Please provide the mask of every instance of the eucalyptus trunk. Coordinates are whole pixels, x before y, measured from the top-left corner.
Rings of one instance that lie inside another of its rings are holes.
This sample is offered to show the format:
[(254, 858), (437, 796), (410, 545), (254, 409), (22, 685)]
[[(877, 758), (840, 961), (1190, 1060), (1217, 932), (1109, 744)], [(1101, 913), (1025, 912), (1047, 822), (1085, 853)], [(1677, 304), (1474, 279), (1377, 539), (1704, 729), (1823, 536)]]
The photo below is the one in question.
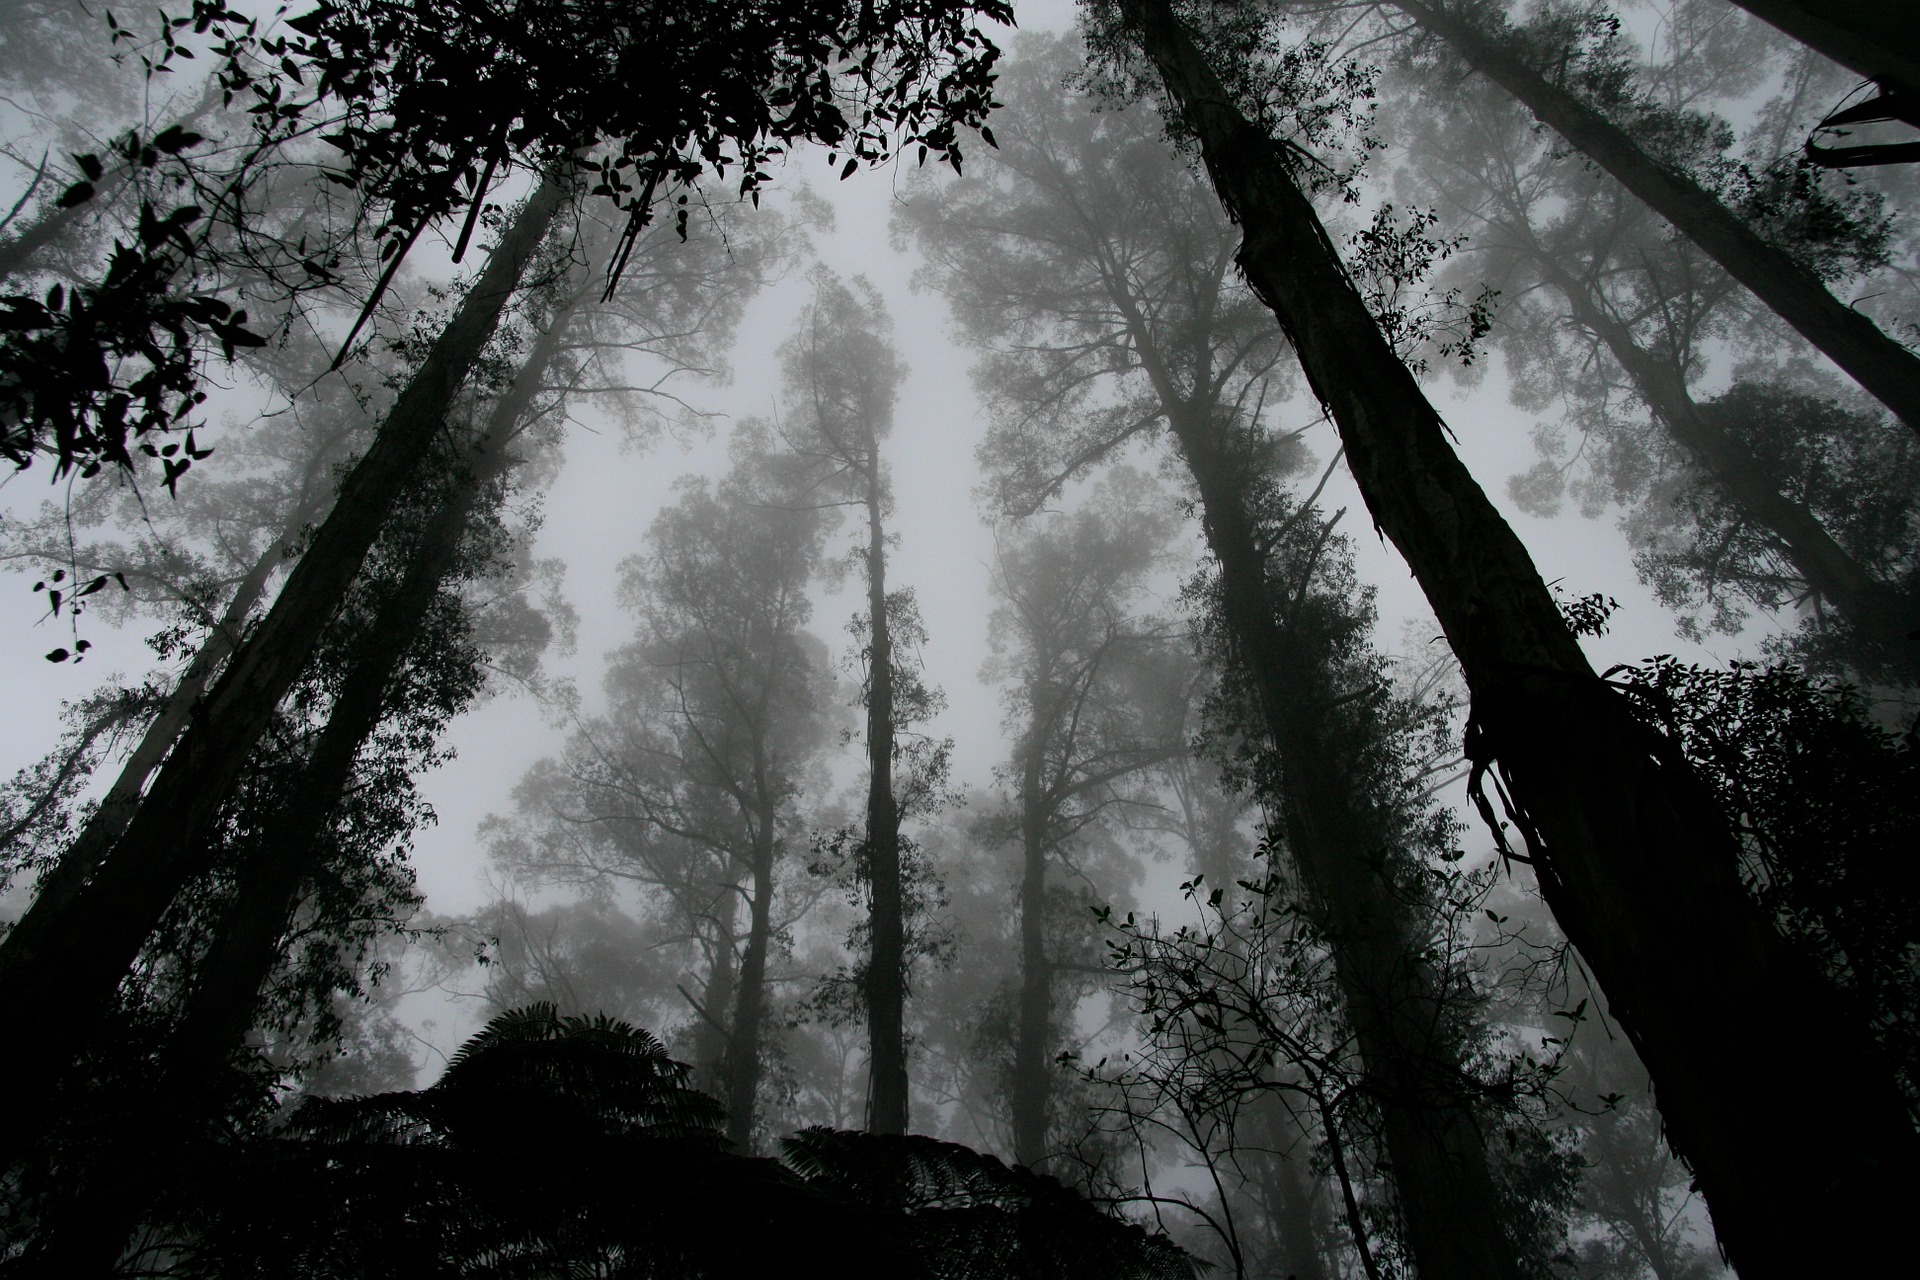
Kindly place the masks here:
[(1625, 131), (1532, 68), (1511, 46), (1455, 13), (1419, 0), (1390, 0), (1419, 24), (1449, 44), (1468, 64), (1506, 90), (1541, 121), (1653, 209), (1915, 431), (1920, 434), (1920, 357), (1832, 294), (1820, 280), (1785, 251), (1769, 243), (1693, 179), (1649, 155)]
[(1269, 577), (1246, 497), (1257, 461), (1234, 449), (1212, 417), (1175, 410), (1168, 418), (1200, 494), (1204, 535), (1221, 572), (1221, 607), (1237, 657), (1252, 681), (1268, 738), (1281, 766), (1284, 791), (1278, 812), (1289, 851), (1326, 932), (1334, 973), (1360, 1055), (1364, 1087), (1381, 1111), (1385, 1152), (1406, 1225), (1409, 1249), (1423, 1280), (1518, 1280), (1522, 1274), (1473, 1109), (1437, 974), (1421, 960), (1414, 915), (1380, 864), (1379, 829), (1326, 731), (1325, 710), (1336, 698), (1328, 683), (1327, 657), (1281, 619), (1288, 602), (1305, 594)]
[(737, 1151), (750, 1152), (760, 1077), (766, 1003), (766, 972), (771, 941), (777, 813), (773, 801), (764, 799), (755, 812), (750, 874), (749, 929), (741, 964), (728, 1048), (727, 1091), (728, 1137)]
[(1043, 785), (1044, 755), (1044, 715), (1037, 705), (1023, 755), (1020, 793), (1022, 870), (1019, 894), (1020, 984), (1016, 1021), (1011, 1107), (1016, 1161), (1038, 1169), (1050, 1153), (1048, 1140), (1052, 1075), (1049, 1062), (1053, 1013), (1052, 972), (1046, 952), (1045, 922), (1047, 887), (1048, 825)]
[[(255, 560), (234, 588), (226, 606), (119, 771), (114, 782), (53, 868), (35, 885), (35, 903), (39, 915), (21, 920), (15, 930), (51, 927), (82, 888), (131, 821), (147, 783), (187, 727), (211, 680), (237, 647), (275, 569), (283, 563), (306, 525), (324, 509), (324, 495), (315, 491), (321, 477), (309, 477), (308, 498), (298, 506), (282, 532)], [(323, 453), (316, 454), (314, 470), (322, 470)], [(36, 946), (30, 935), (23, 947)]]
[(66, 1220), (55, 1225), (34, 1260), (47, 1275), (108, 1275), (156, 1190), (151, 1174), (170, 1165), (217, 1113), (229, 1081), (227, 1066), (256, 1020), (262, 990), (278, 961), (303, 888), (320, 868), (328, 845), (325, 838), (353, 778), (359, 753), (392, 707), (396, 676), (457, 561), (484, 492), (519, 461), (507, 448), (526, 418), (561, 341), (562, 313), (536, 341), (511, 389), (496, 404), (468, 457), (450, 460), (456, 471), (410, 549), (406, 572), (381, 602), (350, 658), (325, 722), (289, 795), (266, 825), (240, 868), (237, 893), (219, 923), (162, 1059), (161, 1075), (144, 1116), (101, 1161), (103, 1181), (79, 1195)]
[[(1734, 836), (1708, 790), (1669, 742), (1635, 718), (1624, 699), (1595, 676), (1526, 551), (1449, 446), (1444, 425), (1370, 316), (1280, 147), (1244, 116), (1162, 0), (1123, 0), (1129, 22), (1199, 144), (1210, 179), (1245, 235), (1237, 261), (1294, 345), (1310, 384), (1340, 431), (1349, 467), (1377, 525), (1409, 562), (1463, 667), (1473, 699), (1467, 747), (1478, 773), (1495, 770), (1546, 899), (1653, 1076), (1671, 1142), (1692, 1167), (1731, 1259), (1748, 1278), (1872, 1270), (1904, 1246), (1899, 1226), (1915, 1198), (1920, 1147), (1887, 1061), (1808, 961), (1789, 946), (1744, 892)], [(1785, 1080), (1793, 1082), (1796, 1158), (1781, 1160), (1772, 1126)]]
[(900, 812), (893, 788), (895, 741), (893, 653), (887, 609), (881, 470), (876, 443), (867, 456), (865, 499), (869, 525), (867, 561), (868, 606), (871, 620), (867, 712), (867, 743), (870, 772), (865, 853), (870, 905), (869, 921), (870, 949), (864, 982), (869, 1035), (869, 1131), (880, 1134), (905, 1134), (908, 1122), (908, 1078), (904, 1037), (905, 959), (904, 891), (900, 852)]
[(34, 906), (27, 914), (58, 917), (9, 936), (0, 953), (0, 1008), (17, 1024), (35, 1028), (0, 1059), (0, 1092), (37, 1106), (98, 1029), (147, 937), (177, 894), (207, 867), (210, 831), (280, 700), (305, 668), (323, 630), (344, 599), (400, 497), (426, 464), (452, 405), (568, 194), (567, 183), (548, 179), (505, 231), (486, 267), (390, 411), (372, 446), (346, 478), (331, 512), (261, 623), (230, 659), (122, 834), (87, 885), (61, 908)]

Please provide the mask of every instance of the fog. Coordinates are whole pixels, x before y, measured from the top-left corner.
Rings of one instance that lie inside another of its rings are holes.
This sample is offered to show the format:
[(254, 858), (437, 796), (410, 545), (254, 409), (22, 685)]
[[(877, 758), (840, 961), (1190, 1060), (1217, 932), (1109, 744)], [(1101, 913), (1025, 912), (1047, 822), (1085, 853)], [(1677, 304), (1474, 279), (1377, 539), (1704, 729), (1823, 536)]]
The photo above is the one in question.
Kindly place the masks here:
[(5, 432), (0, 630), (0, 996), (22, 1045), (1, 1072), (0, 1268), (27, 1274), (729, 1274), (807, 1259), (873, 1274), (1690, 1277), (1852, 1273), (1896, 1244), (1918, 1157), (1920, 477), (1912, 68), (1866, 14), (1824, 25), (1794, 3), (981, 4), (650, 7), (327, 5), (307, 15), (204, 6), (170, 28), (57, 0), (3, 0), (0, 22), (0, 429)]

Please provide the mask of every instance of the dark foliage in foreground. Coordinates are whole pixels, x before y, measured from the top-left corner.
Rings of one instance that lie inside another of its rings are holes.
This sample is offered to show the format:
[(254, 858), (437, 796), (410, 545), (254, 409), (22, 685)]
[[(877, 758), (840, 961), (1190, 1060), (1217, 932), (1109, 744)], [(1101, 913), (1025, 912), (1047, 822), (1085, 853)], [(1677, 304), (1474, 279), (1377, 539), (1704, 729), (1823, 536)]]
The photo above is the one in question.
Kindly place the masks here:
[(172, 1208), (186, 1248), (180, 1273), (193, 1276), (726, 1276), (789, 1271), (817, 1250), (819, 1264), (847, 1276), (1186, 1278), (1195, 1264), (1167, 1239), (1106, 1215), (1057, 1182), (956, 1145), (927, 1138), (809, 1130), (786, 1140), (787, 1163), (730, 1152), (718, 1103), (686, 1084), (688, 1072), (646, 1031), (609, 1018), (560, 1017), (552, 1005), (538, 1004), (500, 1015), (455, 1055), (441, 1080), (427, 1090), (305, 1102), (275, 1136), (254, 1143), (183, 1193)]
[(1662, 657), (1622, 672), (1619, 681), (1646, 719), (1664, 731), (1708, 782), (1741, 837), (1744, 876), (1753, 894), (1806, 953), (1813, 955), (1891, 1059), (1912, 1107), (1920, 1098), (1920, 979), (1912, 960), (1920, 946), (1920, 820), (1920, 724), (1898, 736), (1873, 723), (1857, 690), (1816, 680), (1791, 666), (1737, 662), (1721, 671)]

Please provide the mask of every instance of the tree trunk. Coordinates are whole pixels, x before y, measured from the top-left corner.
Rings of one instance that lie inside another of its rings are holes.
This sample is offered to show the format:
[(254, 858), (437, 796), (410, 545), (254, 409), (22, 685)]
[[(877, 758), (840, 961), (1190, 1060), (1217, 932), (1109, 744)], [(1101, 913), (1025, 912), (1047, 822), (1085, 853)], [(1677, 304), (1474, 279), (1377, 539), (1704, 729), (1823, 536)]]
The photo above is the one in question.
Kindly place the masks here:
[(867, 568), (869, 609), (871, 617), (867, 730), (870, 781), (867, 816), (866, 851), (870, 898), (870, 947), (865, 984), (869, 1037), (869, 1131), (879, 1134), (905, 1134), (908, 1123), (908, 1081), (904, 1037), (905, 968), (903, 883), (900, 856), (900, 815), (892, 784), (895, 731), (892, 647), (886, 602), (885, 557), (880, 464), (877, 442), (871, 442), (868, 458), (866, 503), (869, 525)]
[(1915, 41), (1915, 32), (1920, 29), (1920, 5), (1911, 0), (1862, 0), (1856, 3), (1809, 4), (1802, 0), (1733, 0), (1740, 6), (1775, 28), (1864, 77), (1879, 82), (1883, 89), (1920, 99), (1920, 48)]
[(758, 806), (752, 851), (749, 931), (741, 965), (728, 1049), (728, 1137), (737, 1152), (751, 1153), (759, 1082), (766, 1001), (766, 972), (772, 929), (771, 920), (774, 891), (776, 805), (769, 799)]
[(1682, 376), (1672, 365), (1639, 346), (1628, 327), (1607, 313), (1587, 288), (1548, 254), (1535, 256), (1540, 270), (1568, 299), (1575, 321), (1599, 338), (1632, 380), (1638, 394), (1672, 436), (1745, 516), (1772, 534), (1802, 580), (1829, 603), (1856, 632), (1910, 674), (1920, 677), (1920, 606), (1874, 576), (1831, 536), (1814, 512), (1784, 496), (1777, 481), (1741, 443), (1700, 412)]
[(1271, 1095), (1255, 1103), (1250, 1118), (1263, 1151), (1265, 1173), (1256, 1189), (1277, 1247), (1276, 1272), (1293, 1280), (1333, 1280), (1319, 1244), (1316, 1204), (1318, 1183), (1303, 1166), (1304, 1161), (1288, 1151), (1298, 1137), (1290, 1111)]
[(1626, 132), (1531, 68), (1514, 51), (1467, 20), (1419, 0), (1392, 0), (1393, 4), (1455, 49), (1469, 64), (1508, 91), (1535, 116), (1646, 203), (1907, 424), (1920, 434), (1920, 358), (1829, 292), (1822, 282), (1784, 251), (1772, 245), (1687, 176), (1650, 157)]
[(1418, 961), (1412, 914), (1380, 867), (1382, 827), (1369, 813), (1315, 709), (1332, 704), (1326, 659), (1278, 617), (1278, 609), (1302, 594), (1298, 585), (1269, 580), (1245, 490), (1257, 462), (1232, 450), (1215, 418), (1173, 409), (1168, 417), (1201, 496), (1203, 532), (1221, 571), (1223, 610), (1237, 656), (1252, 678), (1264, 723), (1283, 771), (1282, 826), (1302, 882), (1322, 913), (1336, 979), (1363, 1063), (1363, 1084), (1382, 1112), (1385, 1147), (1417, 1269), (1424, 1280), (1518, 1280), (1521, 1273), (1451, 1035), (1437, 974)]
[[(115, 781), (59, 861), (34, 887), (38, 918), (24, 918), (17, 927), (49, 928), (77, 895), (133, 817), (146, 784), (186, 728), (209, 682), (238, 645), (249, 616), (263, 595), (268, 581), (308, 522), (320, 512), (320, 501), (304, 503), (288, 523), (285, 534), (262, 553), (237, 584), (225, 609), (128, 758)], [(33, 948), (39, 943), (31, 939), (22, 945)]]
[[(1898, 1227), (1915, 1198), (1919, 1145), (1888, 1065), (1863, 1028), (1847, 1021), (1830, 989), (1753, 905), (1739, 879), (1737, 843), (1708, 791), (1667, 741), (1635, 719), (1624, 700), (1594, 675), (1524, 548), (1448, 446), (1444, 425), (1379, 332), (1277, 145), (1243, 116), (1162, 0), (1124, 0), (1124, 10), (1187, 124), (1195, 131), (1214, 186), (1245, 233), (1238, 263), (1292, 341), (1310, 384), (1339, 429), (1350, 469), (1378, 526), (1407, 559), (1461, 662), (1473, 697), (1467, 749), (1478, 770), (1496, 769), (1549, 906), (1595, 977), (1654, 1078), (1673, 1145), (1691, 1163), (1729, 1254), (1749, 1278), (1872, 1270), (1902, 1246)], [(1789, 1086), (1796, 1114), (1796, 1158), (1782, 1161), (1771, 1124)]]
[(206, 866), (207, 833), (281, 698), (304, 669), (321, 632), (346, 594), (399, 497), (425, 464), (454, 397), (496, 329), (503, 310), (569, 193), (567, 182), (546, 180), (504, 234), (489, 263), (388, 415), (373, 445), (344, 481), (335, 506), (259, 627), (237, 651), (94, 879), (57, 915), (57, 923), (10, 936), (0, 954), (0, 1006), (15, 1023), (36, 1029), (0, 1060), (0, 1093), (39, 1100), (94, 1032), (148, 935), (177, 893)]
[(716, 1097), (727, 1095), (728, 1059), (731, 1029), (724, 1021), (736, 1003), (737, 977), (735, 969), (736, 917), (740, 886), (733, 876), (736, 869), (730, 866), (726, 883), (721, 888), (712, 917), (714, 922), (713, 963), (702, 992), (703, 1006), (695, 1009), (698, 1018), (695, 1029), (693, 1057), (701, 1089)]
[(1011, 1104), (1016, 1162), (1039, 1170), (1049, 1155), (1049, 1118), (1052, 1077), (1049, 1056), (1052, 1028), (1052, 972), (1046, 953), (1045, 927), (1048, 841), (1048, 818), (1043, 792), (1043, 710), (1036, 705), (1022, 760), (1021, 803), (1022, 878), (1018, 897), (1021, 944), (1020, 985), (1015, 1038)]

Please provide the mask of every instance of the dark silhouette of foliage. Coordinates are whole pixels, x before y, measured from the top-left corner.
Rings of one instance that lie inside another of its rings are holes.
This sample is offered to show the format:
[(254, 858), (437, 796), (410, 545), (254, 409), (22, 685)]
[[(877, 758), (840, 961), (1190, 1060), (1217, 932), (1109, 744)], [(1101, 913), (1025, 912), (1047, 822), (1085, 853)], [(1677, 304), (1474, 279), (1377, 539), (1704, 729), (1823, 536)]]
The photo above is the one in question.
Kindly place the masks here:
[(440, 1081), (425, 1090), (303, 1103), (274, 1136), (248, 1145), (206, 1171), (175, 1203), (184, 1275), (226, 1278), (257, 1275), (354, 1276), (721, 1276), (785, 1272), (812, 1251), (820, 1266), (850, 1276), (1191, 1277), (1192, 1262), (1164, 1238), (1107, 1215), (1052, 1180), (935, 1139), (809, 1130), (786, 1141), (787, 1165), (728, 1151), (719, 1104), (686, 1083), (690, 1072), (646, 1032), (607, 1017), (561, 1017), (551, 1005), (537, 1004), (499, 1015), (455, 1054)]
[[(366, 201), (384, 267), (360, 314), (363, 324), (423, 232), (465, 210), (453, 255), (460, 262), (489, 196), (514, 171), (551, 174), (582, 165), (630, 219), (608, 274), (615, 283), (658, 198), (676, 200), (682, 229), (692, 183), (738, 170), (742, 194), (757, 192), (773, 159), (804, 140), (847, 154), (843, 177), (906, 144), (959, 166), (961, 129), (981, 127), (992, 104), (992, 68), (999, 53), (974, 20), (1012, 21), (1003, 0), (843, 0), (822, 4), (791, 0), (648, 6), (358, 0), (323, 4), (263, 36), (257, 18), (218, 0), (195, 0), (187, 14), (163, 15), (158, 39), (147, 45), (111, 18), (115, 41), (136, 46), (152, 74), (197, 57), (185, 39), (206, 36), (227, 105), (244, 104), (254, 136), (234, 186), (297, 139), (319, 132), (343, 157), (326, 175)], [(198, 401), (203, 342), (210, 337), (227, 354), (260, 341), (228, 303), (182, 281), (217, 264), (207, 234), (186, 232), (208, 212), (188, 204), (163, 215), (143, 207), (138, 244), (118, 246), (101, 281), (42, 298), (9, 296), (0, 315), (0, 450), (18, 466), (41, 449), (55, 454), (57, 473), (130, 463), (126, 437), (185, 427)], [(325, 265), (313, 262), (274, 286), (288, 297)], [(183, 151), (194, 135), (170, 129), (149, 144)], [(236, 201), (214, 212), (236, 223), (246, 217)], [(81, 203), (94, 192), (82, 181), (62, 198)]]
[(1920, 731), (1896, 736), (1873, 722), (1857, 689), (1815, 680), (1792, 666), (1736, 662), (1719, 671), (1664, 656), (1620, 672), (1616, 678), (1646, 719), (1664, 732), (1707, 781), (1739, 833), (1748, 888), (1798, 946), (1815, 957), (1894, 1062), (1911, 1106), (1920, 1100), (1920, 980), (1912, 960), (1920, 944), (1920, 868), (1913, 856), (1920, 843)]

